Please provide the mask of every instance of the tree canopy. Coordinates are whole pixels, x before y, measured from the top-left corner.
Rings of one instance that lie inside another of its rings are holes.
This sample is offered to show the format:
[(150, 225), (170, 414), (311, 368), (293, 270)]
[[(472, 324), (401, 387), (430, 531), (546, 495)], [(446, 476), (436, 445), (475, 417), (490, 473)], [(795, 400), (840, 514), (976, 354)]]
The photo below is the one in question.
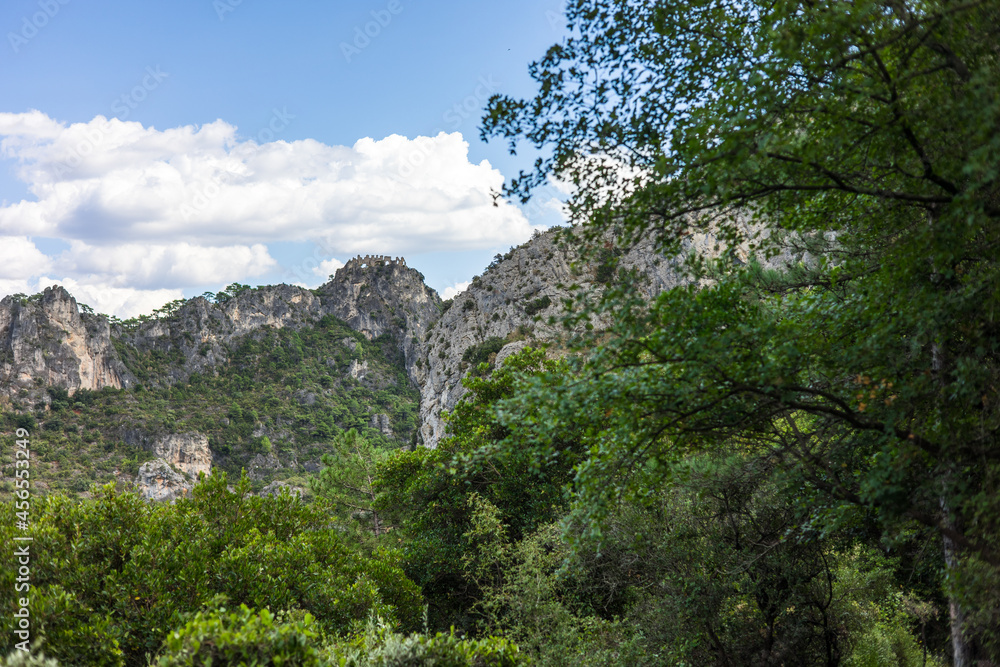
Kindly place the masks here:
[(651, 307), (633, 300), (627, 287), (607, 292), (602, 308), (614, 313), (617, 333), (579, 368), (588, 381), (566, 380), (557, 400), (547, 401), (552, 432), (590, 417), (596, 445), (578, 473), (579, 503), (596, 517), (623, 491), (638, 494), (690, 450), (721, 447), (737, 436), (767, 444), (786, 469), (802, 477), (801, 502), (817, 531), (838, 531), (859, 511), (877, 519), (889, 539), (921, 525), (943, 540), (956, 665), (997, 658), (1000, 571), (1000, 509), (994, 492), (1000, 479), (998, 361), (1000, 177), (1000, 3), (887, 0), (835, 2), (649, 2), (576, 0), (567, 9), (572, 35), (531, 68), (540, 88), (535, 99), (492, 98), (483, 134), (530, 141), (549, 153), (508, 185), (508, 194), (526, 196), (552, 176), (575, 185), (570, 209), (585, 238), (614, 233), (627, 241), (648, 235), (670, 253), (691, 230), (706, 229), (731, 244), (747, 241), (756, 252), (746, 268), (722, 257), (713, 268), (711, 288), (681, 287), (662, 294)]

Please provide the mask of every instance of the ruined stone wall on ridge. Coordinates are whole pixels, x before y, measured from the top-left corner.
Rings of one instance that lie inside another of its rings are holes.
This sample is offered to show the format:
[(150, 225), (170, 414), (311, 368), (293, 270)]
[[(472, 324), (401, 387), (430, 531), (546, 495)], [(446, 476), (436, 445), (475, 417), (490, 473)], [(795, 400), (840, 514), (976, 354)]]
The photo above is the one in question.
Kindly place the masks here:
[(384, 255), (360, 255), (350, 260), (346, 263), (344, 268), (351, 269), (363, 268), (375, 266), (398, 265), (402, 267), (406, 267), (406, 260), (402, 257), (395, 257)]

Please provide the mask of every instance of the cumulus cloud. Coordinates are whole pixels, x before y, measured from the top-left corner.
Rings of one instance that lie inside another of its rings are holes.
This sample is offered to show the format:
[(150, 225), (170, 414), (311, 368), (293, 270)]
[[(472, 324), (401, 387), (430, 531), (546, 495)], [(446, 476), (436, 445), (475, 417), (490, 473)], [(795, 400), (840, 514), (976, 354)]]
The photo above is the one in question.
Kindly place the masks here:
[(332, 258), (327, 260), (320, 262), (318, 266), (313, 269), (313, 273), (323, 279), (324, 282), (339, 269), (343, 267), (345, 263), (335, 258)]
[(0, 279), (0, 299), (7, 295), (20, 294), (28, 295), (37, 292), (37, 281), (33, 281), (21, 279)]
[(443, 300), (452, 299), (460, 293), (465, 291), (470, 285), (472, 281), (467, 281), (465, 282), (460, 282), (446, 288), (441, 295)]
[(447, 249), (477, 249), (524, 239), (533, 230), (518, 208), (505, 203), (495, 207), (490, 192), (500, 188), (504, 177), (486, 161), (474, 165), (468, 161), (468, 145), (459, 133), (409, 139), (395, 134), (380, 140), (362, 138), (352, 146), (328, 146), (312, 139), (263, 143), (238, 139), (237, 128), (220, 120), (208, 124), (159, 130), (100, 116), (89, 122), (65, 126), (36, 111), (24, 114), (0, 114), (0, 150), (5, 157), (18, 160), (18, 174), (38, 201), (22, 201), (0, 208), (0, 229), (9, 234), (75, 239), (92, 244), (119, 242), (166, 243), (182, 238), (217, 245), (319, 240), (338, 253), (379, 251), (398, 254)]
[(147, 244), (129, 243), (110, 246), (96, 246), (80, 241), (72, 241), (70, 249), (59, 256), (56, 262), (60, 269), (76, 275), (98, 275), (114, 287), (132, 287), (144, 289), (167, 288), (182, 288), (186, 286), (233, 282), (262, 274), (277, 267), (277, 263), (270, 255), (263, 244), (248, 246), (203, 247), (187, 243), (165, 244)]
[(183, 297), (182, 290), (157, 289), (149, 290), (116, 287), (107, 283), (90, 280), (78, 281), (72, 278), (57, 279), (44, 275), (29, 279), (0, 279), (0, 298), (7, 295), (18, 294), (28, 295), (40, 292), (49, 286), (60, 285), (64, 287), (82, 304), (86, 304), (98, 312), (116, 315), (125, 318), (151, 312), (168, 302)]
[(78, 281), (72, 278), (55, 279), (43, 276), (38, 280), (37, 286), (30, 291), (37, 292), (48, 286), (59, 284), (64, 287), (76, 298), (78, 303), (86, 304), (97, 312), (117, 315), (124, 318), (149, 313), (169, 302), (184, 297), (181, 289), (140, 289), (116, 287), (107, 283), (84, 280)]
[[(278, 266), (268, 251), (268, 243), (311, 241), (340, 256), (372, 252), (403, 255), (429, 251), (470, 250), (520, 243), (534, 230), (519, 208), (490, 196), (502, 186), (504, 176), (487, 162), (470, 163), (467, 144), (460, 133), (412, 138), (394, 135), (378, 140), (363, 137), (352, 146), (330, 146), (314, 140), (260, 142), (241, 138), (236, 127), (221, 120), (163, 130), (99, 116), (86, 123), (65, 124), (38, 111), (0, 114), (0, 156), (17, 163), (15, 172), (34, 198), (0, 206), (0, 280), (36, 282), (44, 275), (62, 276), (61, 283), (91, 290), (93, 304), (119, 304), (108, 312), (131, 315), (138, 306), (188, 287), (229, 282), (265, 274)], [(33, 236), (68, 241), (70, 249), (49, 258), (30, 241)], [(342, 264), (329, 258), (308, 269), (323, 279)], [(96, 299), (100, 289), (111, 291)]]
[(31, 240), (23, 236), (0, 236), (0, 280), (19, 280), (48, 271), (51, 265), (51, 260), (35, 246)]

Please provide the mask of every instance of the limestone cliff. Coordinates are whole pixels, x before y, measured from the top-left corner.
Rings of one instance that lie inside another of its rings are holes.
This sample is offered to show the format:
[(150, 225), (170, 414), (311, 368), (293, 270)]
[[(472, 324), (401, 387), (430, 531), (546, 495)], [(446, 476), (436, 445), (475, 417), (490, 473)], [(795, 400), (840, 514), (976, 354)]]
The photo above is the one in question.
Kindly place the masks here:
[[(444, 434), (443, 411), (452, 409), (466, 392), (460, 381), (470, 370), (467, 360), (479, 345), (503, 345), (496, 354), (495, 364), (528, 344), (557, 341), (565, 333), (561, 326), (547, 324), (548, 316), (559, 314), (564, 299), (570, 299), (577, 290), (600, 290), (609, 276), (604, 275), (615, 263), (619, 269), (635, 271), (640, 277), (639, 288), (648, 299), (687, 280), (680, 268), (683, 255), (693, 252), (707, 258), (717, 257), (726, 250), (711, 232), (695, 232), (684, 238), (680, 256), (670, 258), (657, 254), (648, 240), (627, 248), (619, 248), (609, 235), (601, 251), (583, 258), (574, 245), (561, 242), (557, 231), (549, 231), (497, 258), (483, 274), (473, 279), (469, 288), (457, 295), (441, 317), (421, 340), (423, 354), (414, 375), (421, 390), (421, 443), (434, 447)], [(749, 249), (744, 245), (733, 250), (737, 257), (746, 258)]]
[(192, 480), (197, 480), (199, 473), (211, 474), (212, 457), (208, 439), (204, 434), (196, 433), (185, 433), (183, 434), (168, 434), (161, 436), (155, 440), (152, 446), (153, 454), (169, 463)]
[[(399, 350), (397, 360), (420, 393), (419, 442), (433, 447), (444, 433), (441, 411), (452, 409), (464, 393), (461, 381), (478, 358), (487, 357), (495, 363), (528, 344), (556, 340), (564, 333), (561, 327), (546, 322), (578, 288), (601, 290), (614, 264), (642, 275), (639, 287), (648, 298), (685, 280), (676, 260), (656, 255), (650, 244), (619, 249), (610, 236), (596, 254), (581, 257), (574, 244), (561, 244), (557, 232), (546, 232), (501, 256), (458, 297), (446, 304), (403, 259), (369, 255), (352, 259), (315, 291), (287, 284), (229, 291), (214, 302), (199, 296), (178, 304), (174, 311), (110, 326), (104, 317), (81, 312), (72, 296), (57, 286), (31, 298), (8, 297), (0, 301), (0, 400), (25, 394), (44, 398), (43, 387), (54, 386), (69, 390), (131, 387), (138, 382), (160, 388), (187, 381), (194, 372), (207, 376), (220, 371), (245, 339), (269, 329), (313, 327), (330, 314), (370, 339), (382, 340), (382, 350)], [(376, 373), (360, 355), (339, 366), (328, 360), (329, 372), (337, 375), (322, 384), (321, 391), (334, 392), (359, 383), (373, 392), (384, 389), (385, 369)], [(165, 440), (157, 446), (152, 433), (138, 439), (169, 465), (189, 464), (187, 452), (194, 445)], [(691, 234), (684, 239), (685, 249), (711, 258), (722, 252), (716, 238), (709, 232)], [(363, 424), (389, 438), (400, 432), (386, 413), (370, 405)], [(295, 394), (304, 405), (317, 404), (316, 386)], [(289, 425), (275, 424), (266, 433), (258, 423), (252, 437), (275, 434)], [(193, 464), (206, 468), (212, 464), (206, 441), (203, 459)], [(345, 337), (341, 343), (352, 350), (359, 345), (357, 338)], [(745, 260), (746, 247), (727, 251)], [(137, 427), (122, 423), (124, 431)], [(123, 432), (125, 442), (135, 440)]]
[(96, 390), (106, 386), (118, 388), (130, 386), (134, 379), (118, 356), (113, 346), (108, 320), (103, 316), (82, 312), (74, 298), (62, 287), (54, 286), (33, 297), (9, 296), (0, 301), (0, 397), (11, 398), (20, 395), (34, 395), (41, 387), (50, 386), (64, 388), (71, 394), (81, 389)]
[(402, 258), (393, 259), (385, 256), (367, 256), (352, 259), (343, 267), (337, 270), (332, 280), (317, 290), (322, 300), (324, 311), (346, 322), (354, 329), (371, 339), (387, 333), (396, 337), (411, 379), (417, 380), (414, 365), (421, 351), (420, 342), (431, 324), (439, 317), (441, 300), (435, 291), (425, 284), (422, 274), (407, 266)]
[(214, 303), (201, 296), (188, 300), (175, 312), (164, 318), (141, 322), (131, 327), (120, 326), (115, 332), (126, 359), (133, 353), (144, 354), (154, 351), (177, 361), (164, 377), (157, 378), (158, 383), (169, 384), (182, 380), (194, 372), (210, 372), (212, 367), (228, 359), (230, 344), (242, 337), (264, 328), (299, 327), (315, 323), (322, 315), (321, 300), (309, 290), (291, 285), (276, 285), (247, 290), (223, 302)]
[(134, 432), (129, 434), (134, 441), (151, 451), (157, 458), (142, 465), (134, 482), (143, 496), (149, 499), (171, 501), (186, 494), (193, 488), (198, 479), (199, 473), (211, 474), (212, 456), (207, 436), (200, 433), (173, 433), (152, 437), (140, 432)]
[(140, 323), (130, 328), (121, 327), (115, 332), (127, 353), (129, 347), (142, 354), (154, 351), (179, 361), (159, 382), (168, 384), (182, 380), (194, 372), (205, 372), (228, 359), (230, 344), (244, 336), (268, 327), (273, 328), (312, 326), (325, 315), (333, 315), (370, 339), (386, 334), (394, 336), (412, 377), (412, 366), (417, 357), (416, 340), (439, 314), (440, 299), (435, 291), (425, 285), (419, 272), (406, 266), (404, 260), (354, 258), (337, 271), (333, 279), (316, 290), (287, 285), (265, 286), (246, 290), (218, 304), (201, 297), (190, 299), (169, 316)]
[(164, 459), (160, 458), (142, 464), (134, 482), (141, 496), (149, 500), (171, 502), (186, 495), (193, 487), (192, 481), (188, 479), (170, 466)]

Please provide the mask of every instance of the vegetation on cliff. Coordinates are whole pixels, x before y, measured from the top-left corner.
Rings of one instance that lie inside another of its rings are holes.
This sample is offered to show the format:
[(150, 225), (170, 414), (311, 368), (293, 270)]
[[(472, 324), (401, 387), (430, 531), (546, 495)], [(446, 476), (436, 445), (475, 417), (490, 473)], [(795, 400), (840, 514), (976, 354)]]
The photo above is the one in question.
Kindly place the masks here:
[[(181, 382), (164, 382), (171, 370), (184, 364), (180, 355), (172, 358), (157, 350), (140, 351), (117, 340), (122, 359), (141, 383), (129, 389), (80, 390), (71, 395), (65, 390), (50, 386), (45, 397), (31, 405), (19, 404), (2, 415), (8, 433), (21, 424), (40, 431), (33, 477), (41, 489), (84, 493), (93, 482), (134, 481), (139, 465), (153, 456), (140, 440), (160, 434), (198, 432), (208, 436), (216, 467), (236, 477), (257, 456), (273, 455), (279, 462), (254, 474), (257, 488), (275, 479), (306, 486), (309, 473), (304, 464), (318, 468), (320, 456), (330, 451), (329, 440), (342, 430), (357, 429), (382, 447), (392, 448), (411, 441), (417, 427), (418, 394), (408, 379), (393, 337), (370, 341), (329, 314), (310, 327), (274, 329), (264, 328), (235, 340), (224, 362), (213, 365), (208, 372), (192, 372)], [(385, 414), (394, 431), (391, 439), (372, 425), (372, 414)], [(362, 378), (351, 376), (351, 365), (365, 364)]]

